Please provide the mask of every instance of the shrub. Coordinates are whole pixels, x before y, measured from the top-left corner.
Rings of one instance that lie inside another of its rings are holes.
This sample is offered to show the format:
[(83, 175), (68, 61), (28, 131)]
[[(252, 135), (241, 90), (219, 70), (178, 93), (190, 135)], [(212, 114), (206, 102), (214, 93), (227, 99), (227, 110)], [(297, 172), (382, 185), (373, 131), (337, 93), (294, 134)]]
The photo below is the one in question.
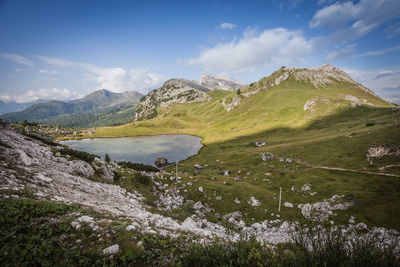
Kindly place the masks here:
[(126, 161), (122, 161), (118, 162), (118, 165), (123, 166), (121, 167), (129, 168), (140, 171), (157, 172), (159, 172), (158, 168), (155, 167), (150, 165), (146, 165), (141, 163), (134, 163)]
[(147, 185), (150, 184), (151, 181), (149, 177), (145, 175), (139, 174), (141, 173), (136, 173), (135, 176), (135, 181), (136, 181), (141, 184), (143, 185)]
[(107, 152), (105, 155), (105, 162), (109, 162), (108, 163), (111, 161), (109, 156)]
[(57, 146), (60, 145), (49, 138), (43, 137), (45, 136), (40, 136), (36, 134), (27, 134), (24, 130), (23, 133), (24, 135), (29, 137), (40, 141), (48, 145), (53, 146)]
[(63, 155), (69, 155), (75, 158), (83, 160), (89, 163), (91, 163), (94, 159), (95, 157), (99, 157), (97, 156), (83, 151), (79, 151), (68, 148), (64, 148), (58, 151)]

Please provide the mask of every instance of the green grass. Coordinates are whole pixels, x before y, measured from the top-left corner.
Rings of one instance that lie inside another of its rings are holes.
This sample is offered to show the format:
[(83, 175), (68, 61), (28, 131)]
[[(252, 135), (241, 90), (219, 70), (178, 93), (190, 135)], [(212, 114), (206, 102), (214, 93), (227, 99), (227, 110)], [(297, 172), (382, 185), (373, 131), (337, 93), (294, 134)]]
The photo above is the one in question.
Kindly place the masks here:
[[(351, 84), (339, 82), (318, 89), (306, 82), (300, 82), (290, 78), (286, 82), (247, 98), (242, 98), (241, 104), (229, 113), (225, 111), (221, 103), (224, 98), (236, 96), (236, 92), (216, 91), (209, 92), (212, 100), (206, 103), (176, 104), (158, 110), (158, 116), (150, 120), (132, 123), (117, 127), (98, 128), (94, 137), (112, 137), (169, 134), (190, 134), (202, 137), (204, 146), (198, 154), (180, 163), (182, 183), (192, 182), (193, 186), (186, 192), (181, 192), (186, 198), (207, 203), (219, 213), (224, 214), (238, 210), (243, 212), (248, 223), (266, 219), (277, 219), (279, 187), (283, 187), (283, 202), (288, 201), (296, 206), (301, 203), (312, 203), (336, 195), (344, 195), (355, 204), (348, 212), (341, 212), (345, 216), (356, 215), (358, 220), (365, 222), (372, 226), (383, 226), (400, 230), (400, 202), (395, 200), (399, 197), (400, 187), (400, 178), (369, 174), (365, 172), (379, 173), (381, 167), (398, 164), (399, 156), (384, 157), (371, 164), (367, 161), (366, 154), (370, 146), (385, 145), (395, 149), (400, 149), (400, 112), (391, 109), (391, 105)], [(367, 100), (377, 106), (373, 107), (364, 106), (353, 108), (340, 98), (350, 94)], [(283, 207), (280, 215), (283, 219), (298, 220), (302, 217), (299, 209)], [(314, 98), (329, 100), (329, 104), (318, 104), (315, 112), (303, 110), (304, 102)], [(309, 182), (316, 195), (291, 190), (292, 186), (299, 188)], [(260, 157), (262, 152), (272, 152), (275, 156), (274, 160), (264, 165)], [(262, 202), (261, 207), (252, 207), (247, 203), (252, 195)], [(193, 164), (208, 165), (198, 175), (194, 176)], [(267, 141), (266, 147), (257, 148), (251, 144), (257, 141)], [(398, 176), (400, 168), (392, 167), (384, 171)], [(352, 170), (356, 172), (321, 169), (320, 167), (334, 167)], [(293, 163), (280, 162), (278, 157), (288, 157), (294, 159)], [(265, 81), (261, 80), (249, 89), (260, 88)], [(201, 185), (205, 190), (205, 194), (200, 194), (197, 189)], [(232, 174), (228, 177), (223, 175), (224, 170), (229, 170)], [(240, 176), (243, 181), (234, 181), (234, 176)], [(242, 202), (238, 205), (233, 202), (236, 197)], [(223, 196), (221, 202), (214, 198), (219, 195)], [(212, 176), (216, 177), (216, 181), (209, 180)], [(242, 94), (249, 90), (244, 88)], [(272, 180), (266, 183), (263, 179)], [(268, 172), (270, 177), (264, 176)], [(367, 123), (373, 121), (373, 125)]]
[[(144, 235), (139, 232), (124, 230), (129, 222), (115, 220), (111, 223), (101, 223), (102, 231), (95, 231), (90, 227), (83, 224), (80, 229), (74, 229), (71, 224), (77, 217), (86, 214), (96, 217), (100, 216), (91, 211), (74, 206), (30, 199), (16, 199), (11, 198), (0, 200), (0, 266), (50, 266), (54, 265), (67, 266), (400, 266), (391, 245), (382, 250), (377, 248), (375, 240), (368, 241), (358, 238), (352, 240), (352, 250), (346, 250), (347, 243), (340, 229), (333, 232), (333, 235), (317, 234), (317, 230), (305, 231), (304, 225), (297, 228), (299, 235), (293, 236), (296, 242), (291, 244), (279, 244), (274, 248), (258, 242), (255, 237), (243, 237), (234, 242), (230, 241), (216, 240), (207, 244), (193, 243), (193, 238), (183, 235), (177, 238), (171, 238), (158, 235)], [(102, 254), (102, 249), (113, 244), (119, 244), (121, 250), (112, 257)], [(310, 249), (307, 240), (312, 240)], [(315, 236), (319, 239), (309, 239)], [(143, 245), (138, 245), (139, 240)]]

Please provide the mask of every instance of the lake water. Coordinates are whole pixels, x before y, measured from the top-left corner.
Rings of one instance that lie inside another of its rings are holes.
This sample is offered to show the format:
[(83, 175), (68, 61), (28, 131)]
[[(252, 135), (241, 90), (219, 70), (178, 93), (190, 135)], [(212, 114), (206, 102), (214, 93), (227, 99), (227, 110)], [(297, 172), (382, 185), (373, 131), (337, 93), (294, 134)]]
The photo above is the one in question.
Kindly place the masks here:
[(72, 140), (62, 141), (61, 143), (66, 145), (73, 149), (83, 151), (100, 156), (104, 159), (106, 152), (110, 156), (111, 160), (124, 161), (129, 161), (137, 163), (141, 163), (154, 166), (154, 161), (159, 157), (165, 158), (170, 162), (180, 161), (198, 153), (198, 152), (202, 146), (201, 142), (201, 138), (189, 135), (158, 135), (160, 136), (138, 137), (114, 138), (84, 139), (80, 140)]

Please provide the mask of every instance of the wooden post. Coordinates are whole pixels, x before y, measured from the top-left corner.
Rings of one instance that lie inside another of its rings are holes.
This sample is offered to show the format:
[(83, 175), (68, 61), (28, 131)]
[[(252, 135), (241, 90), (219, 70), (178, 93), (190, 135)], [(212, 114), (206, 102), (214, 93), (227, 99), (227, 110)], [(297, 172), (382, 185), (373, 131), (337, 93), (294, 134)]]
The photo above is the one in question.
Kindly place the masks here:
[(280, 191), (279, 202), (279, 213), (281, 209), (281, 203), (282, 191), (282, 187), (280, 187)]

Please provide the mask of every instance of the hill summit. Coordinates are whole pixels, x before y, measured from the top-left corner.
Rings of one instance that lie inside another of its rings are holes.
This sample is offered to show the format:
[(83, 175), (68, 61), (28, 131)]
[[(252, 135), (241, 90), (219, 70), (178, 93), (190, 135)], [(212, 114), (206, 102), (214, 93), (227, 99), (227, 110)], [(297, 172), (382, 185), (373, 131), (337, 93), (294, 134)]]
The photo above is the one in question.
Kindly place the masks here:
[(152, 91), (140, 100), (141, 101), (137, 107), (135, 119), (136, 120), (150, 119), (158, 115), (157, 108), (161, 107), (165, 107), (170, 105), (174, 103), (188, 103), (203, 102), (207, 101), (212, 98), (206, 94), (211, 90), (206, 87), (195, 81), (191, 81), (184, 79), (170, 79), (164, 83), (161, 87), (157, 89)]
[[(379, 97), (371, 90), (356, 82), (346, 73), (342, 70), (332, 65), (324, 65), (319, 67), (305, 68), (291, 68), (283, 67), (268, 76), (261, 79), (257, 82), (253, 83), (248, 86), (243, 88), (240, 96), (230, 97), (223, 100), (224, 108), (229, 112), (240, 104), (244, 97), (249, 97), (262, 91), (272, 90), (274, 88), (280, 88), (283, 90), (296, 90), (301, 89), (303, 92), (302, 97), (311, 92), (313, 96), (304, 104), (304, 110), (315, 111), (318, 104), (325, 106), (334, 106), (336, 107), (350, 105), (353, 107), (363, 105), (374, 106), (388, 103)], [(286, 99), (280, 99), (281, 101)]]
[(223, 76), (224, 75), (218, 75), (214, 76), (206, 74), (202, 74), (201, 77), (200, 84), (211, 89), (226, 90), (236, 90), (238, 89), (246, 86), (247, 85), (243, 83), (235, 80), (231, 78)]

